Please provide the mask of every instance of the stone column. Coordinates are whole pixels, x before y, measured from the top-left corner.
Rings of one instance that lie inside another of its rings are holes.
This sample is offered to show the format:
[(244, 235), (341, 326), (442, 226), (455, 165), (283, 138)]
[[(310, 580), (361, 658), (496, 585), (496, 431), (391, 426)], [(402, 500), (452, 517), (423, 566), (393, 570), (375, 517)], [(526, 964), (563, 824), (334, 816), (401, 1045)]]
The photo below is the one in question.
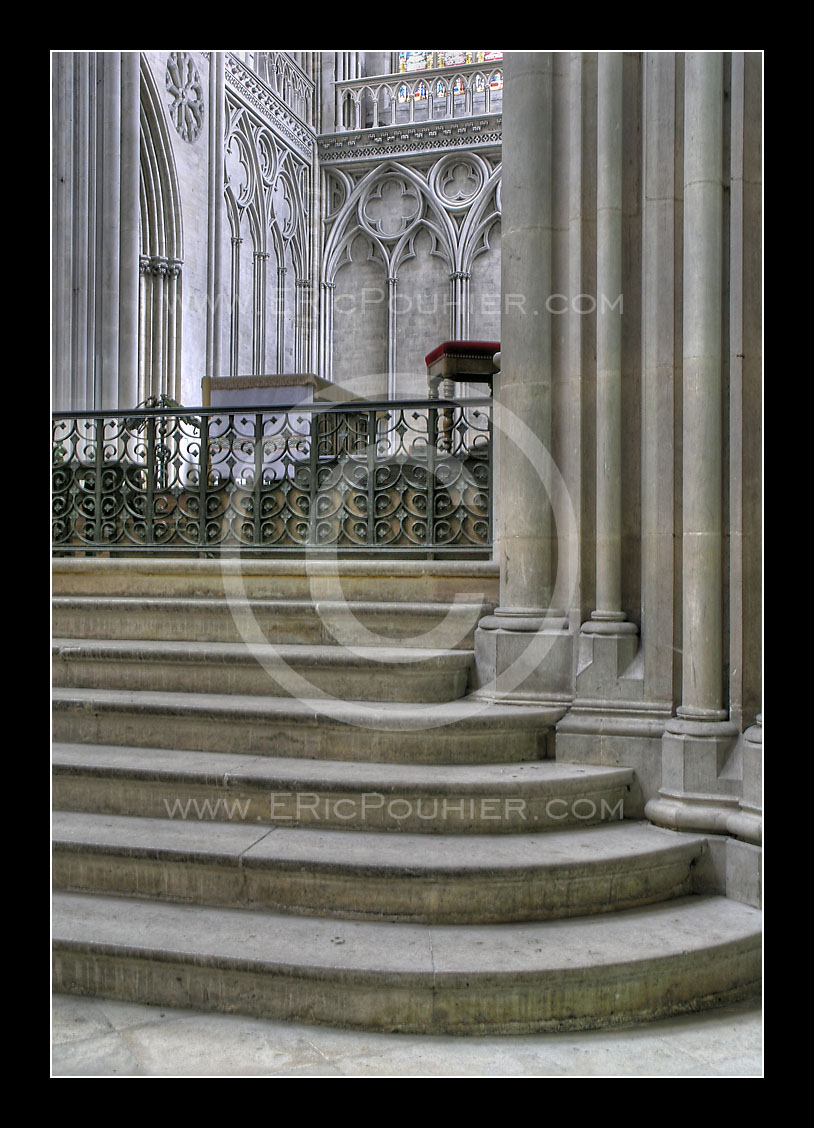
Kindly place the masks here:
[(149, 351), (151, 306), (150, 297), (151, 290), (150, 275), (150, 262), (149, 257), (141, 255), (139, 263), (140, 286), (139, 291), (139, 328), (140, 332), (139, 351), (139, 378), (137, 402), (142, 403), (149, 395), (151, 359)]
[(676, 91), (681, 81), (674, 52), (651, 52), (644, 57), (644, 218), (642, 300), (643, 304), (642, 457), (642, 652), (645, 683), (649, 697), (662, 702), (672, 715), (674, 671), (676, 661), (674, 612), (675, 592), (674, 559), (676, 535), (674, 515), (675, 474), (674, 469), (675, 386), (680, 379), (676, 318), (676, 247), (679, 241), (681, 213), (680, 186), (676, 182), (676, 152), (680, 154), (682, 138), (676, 124)]
[(551, 53), (509, 52), (505, 61), (505, 93), (502, 238), (501, 370), (495, 378), (495, 552), (500, 564), (500, 603), (494, 614), (481, 621), (476, 639), (477, 682), (483, 692), (501, 699), (552, 702), (570, 700), (570, 652), (563, 653), (559, 638), (539, 639), (545, 633), (569, 638), (562, 608), (551, 608), (555, 535), (550, 498), (540, 478), (541, 465), (549, 455), (551, 432), (552, 127), (553, 69)]
[(276, 357), (277, 373), (285, 372), (285, 280), (288, 269), (284, 266), (278, 265), (277, 270), (277, 346)]
[(715, 812), (737, 806), (738, 779), (728, 777), (727, 762), (739, 730), (727, 721), (722, 680), (723, 585), (722, 562), (723, 538), (722, 513), (723, 457), (722, 398), (723, 139), (723, 59), (721, 53), (688, 53), (685, 59), (683, 373), (682, 692), (676, 718), (666, 723), (663, 744), (663, 788), (646, 809), (649, 818), (667, 825), (702, 829), (716, 825)]
[(202, 382), (202, 405), (210, 406), (211, 378), (224, 375), (222, 366), (223, 304), (225, 299), (223, 251), (224, 185), (225, 56), (223, 51), (214, 51), (210, 56), (209, 173), (207, 288), (208, 302), (206, 332), (206, 351), (205, 372)]
[(139, 53), (98, 52), (84, 53), (58, 52), (54, 59), (54, 304), (54, 403), (62, 408), (115, 410), (118, 406), (134, 406), (138, 395), (139, 221), (139, 124), (140, 70)]
[(521, 420), (547, 450), (551, 442), (551, 313), (552, 171), (551, 167), (552, 61), (550, 53), (509, 53), (505, 69), (507, 112), (504, 122), (502, 250), (501, 370), (496, 379), (496, 402), (505, 412), (505, 429), (496, 436), (496, 477), (500, 496), (495, 548), (501, 564), (500, 604), (498, 614), (505, 619), (535, 619), (534, 630), (547, 612), (552, 591), (552, 520), (550, 504), (514, 431), (513, 420)]
[(626, 617), (621, 605), (621, 526), (622, 518), (621, 453), (622, 311), (617, 301), (622, 291), (622, 56), (618, 53), (601, 53), (598, 62), (597, 201), (597, 281), (599, 312), (597, 323), (597, 458), (596, 504), (597, 540), (596, 565), (596, 608), (590, 618), (600, 622), (622, 622)]
[(139, 223), (140, 123), (140, 52), (124, 52), (121, 57), (121, 190), (120, 205), (121, 221), (120, 236), (121, 244), (119, 294), (120, 311), (118, 353), (118, 406), (134, 406), (139, 402), (138, 389), (138, 327), (140, 272)]
[(240, 321), (240, 263), (242, 238), (232, 235), (231, 240), (231, 280), (230, 293), (231, 299), (230, 322), (230, 375), (239, 375), (239, 343)]
[(253, 257), (253, 374), (263, 374), (266, 370), (266, 284), (268, 252), (255, 251)]
[(679, 716), (702, 721), (723, 720), (728, 716), (722, 702), (722, 234), (723, 219), (722, 172), (722, 58), (720, 53), (687, 54), (685, 86), (684, 274), (683, 365), (683, 684)]
[(321, 313), (320, 322), (321, 328), (320, 343), (319, 370), (325, 379), (333, 380), (333, 354), (331, 344), (333, 337), (334, 307), (334, 291), (337, 285), (333, 282), (323, 281), (320, 284), (320, 297)]
[(397, 323), (398, 277), (393, 275), (387, 277), (388, 291), (388, 334), (387, 357), (387, 389), (386, 394), (388, 399), (395, 399), (397, 390), (396, 386), (397, 380)]
[(78, 163), (72, 151), (79, 115), (72, 103), (78, 65), (74, 54), (56, 52), (53, 57), (53, 188), (52, 205), (53, 227), (52, 311), (53, 321), (53, 403), (56, 410), (85, 407), (81, 396), (77, 395), (72, 378), (74, 369), (72, 352), (73, 334), (72, 315), (75, 303), (71, 300), (74, 287), (72, 264), (73, 226), (83, 203), (87, 213), (87, 199), (78, 199), (73, 184), (75, 177), (74, 168)]
[(101, 55), (103, 102), (101, 182), (102, 186), (99, 215), (100, 231), (97, 281), (101, 300), (101, 308), (98, 323), (99, 336), (95, 380), (95, 406), (102, 410), (118, 408), (119, 315), (120, 311), (121, 163), (121, 54), (116, 52), (106, 52)]
[(625, 697), (640, 689), (640, 684), (622, 685), (622, 677), (637, 653), (637, 627), (627, 621), (622, 605), (622, 362), (623, 269), (623, 56), (619, 53), (601, 53), (598, 58), (597, 83), (597, 265), (596, 452), (596, 576), (595, 609), (581, 630), (579, 666), (581, 673), (577, 678), (577, 696), (601, 700)]

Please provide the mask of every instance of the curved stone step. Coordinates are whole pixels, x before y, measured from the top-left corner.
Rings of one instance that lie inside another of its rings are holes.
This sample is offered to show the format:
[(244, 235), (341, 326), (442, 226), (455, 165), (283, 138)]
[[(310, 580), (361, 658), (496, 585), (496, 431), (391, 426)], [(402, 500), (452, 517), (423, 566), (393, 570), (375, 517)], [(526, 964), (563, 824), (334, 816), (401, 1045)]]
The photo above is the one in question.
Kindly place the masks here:
[(545, 759), (553, 725), (563, 716), (564, 707), (523, 707), (496, 705), (472, 698), (433, 705), (284, 698), (220, 694), (205, 695), (123, 690), (67, 689), (56, 687), (52, 693), (52, 735), (58, 741), (224, 752), (317, 759), (451, 764), (512, 762)]
[(274, 696), (312, 697), (320, 692), (344, 701), (361, 700), (434, 703), (459, 699), (466, 691), (474, 657), (467, 651), (390, 647), (356, 647), (268, 644), (249, 647), (244, 643), (55, 639), (53, 645), (53, 683), (66, 688), (93, 688)]
[(140, 900), (58, 893), (53, 904), (54, 990), (155, 1004), (237, 1012), (263, 1017), (395, 1032), (477, 1034), (515, 1034), (562, 1029), (578, 1029), (664, 1017), (704, 1009), (758, 994), (761, 965), (760, 912), (748, 906), (717, 897), (692, 897), (613, 914), (527, 924), (470, 926), (379, 923), (155, 903)]
[(707, 847), (703, 837), (679, 836), (642, 823), (617, 823), (598, 828), (506, 836), (474, 835), (465, 837), (288, 828), (261, 828), (248, 822), (220, 823), (150, 819), (56, 811), (53, 818), (53, 878), (56, 889), (126, 895), (189, 903), (376, 920), (476, 924), (553, 919), (617, 911), (691, 893), (694, 866)]
[(336, 600), (207, 598), (79, 595), (52, 598), (52, 631), (60, 638), (122, 640), (138, 638), (148, 640), (230, 642), (268, 640), (278, 644), (378, 645), (449, 649), (472, 649), (476, 623), (493, 608), (491, 602), (459, 602), (446, 606), (437, 602), (373, 601), (340, 602)]
[(110, 746), (56, 744), (53, 749), (53, 800), (57, 809), (197, 821), (227, 821), (354, 830), (387, 830), (445, 834), (526, 832), (618, 822), (626, 817), (635, 777), (631, 768), (563, 764), (549, 760), (515, 764), (458, 765), (394, 764), (321, 760)]

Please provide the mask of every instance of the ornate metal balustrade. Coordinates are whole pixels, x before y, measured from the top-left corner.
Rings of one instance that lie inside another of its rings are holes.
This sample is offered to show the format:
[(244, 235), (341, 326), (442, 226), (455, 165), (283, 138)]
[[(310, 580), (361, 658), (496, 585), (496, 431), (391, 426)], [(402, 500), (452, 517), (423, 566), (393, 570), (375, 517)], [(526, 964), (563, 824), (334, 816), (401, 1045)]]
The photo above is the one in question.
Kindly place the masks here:
[(487, 399), (395, 401), (233, 409), (163, 409), (54, 415), (53, 426), (52, 544), (56, 551), (201, 553), (213, 551), (296, 554), (309, 550), (351, 554), (390, 553), (441, 556), (489, 555), (492, 541), (491, 401)]

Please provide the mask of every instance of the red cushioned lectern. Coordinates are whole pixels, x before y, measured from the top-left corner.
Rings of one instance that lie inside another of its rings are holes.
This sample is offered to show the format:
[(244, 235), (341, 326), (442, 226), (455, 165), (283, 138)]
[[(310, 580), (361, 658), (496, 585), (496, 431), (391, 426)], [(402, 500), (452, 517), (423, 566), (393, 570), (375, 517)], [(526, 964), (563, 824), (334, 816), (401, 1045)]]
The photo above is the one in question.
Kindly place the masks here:
[[(445, 398), (454, 394), (452, 383), (456, 381), (465, 381), (491, 383), (496, 369), (493, 358), (500, 350), (500, 342), (466, 341), (447, 341), (425, 356), (428, 381), (432, 398), (437, 398), (440, 390)], [(441, 390), (439, 386), (443, 381), (445, 385)]]
[[(456, 381), (466, 381), (488, 383), (491, 389), (493, 375), (497, 370), (493, 358), (500, 350), (500, 342), (464, 341), (447, 341), (425, 356), (430, 399), (451, 399), (455, 393), (454, 385)], [(442, 451), (450, 451), (452, 447), (453, 409), (441, 408), (439, 423), (439, 446)]]

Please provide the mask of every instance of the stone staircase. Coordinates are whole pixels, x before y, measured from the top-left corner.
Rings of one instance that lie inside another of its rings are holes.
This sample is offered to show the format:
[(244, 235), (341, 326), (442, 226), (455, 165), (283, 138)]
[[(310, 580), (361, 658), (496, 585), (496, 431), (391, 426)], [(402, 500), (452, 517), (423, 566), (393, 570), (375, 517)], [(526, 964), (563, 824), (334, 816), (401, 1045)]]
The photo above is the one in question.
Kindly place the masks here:
[(245, 561), (67, 558), (54, 560), (53, 938), (55, 990), (380, 1030), (443, 1033), (513, 1033), (598, 1026), (712, 1007), (759, 991), (761, 956), (760, 913), (752, 907), (706, 893), (710, 849), (705, 837), (662, 831), (631, 815), (642, 810), (632, 769), (559, 763), (550, 756), (557, 709), (493, 705), (469, 697), (474, 626), (497, 600), (497, 571), (490, 563)]

